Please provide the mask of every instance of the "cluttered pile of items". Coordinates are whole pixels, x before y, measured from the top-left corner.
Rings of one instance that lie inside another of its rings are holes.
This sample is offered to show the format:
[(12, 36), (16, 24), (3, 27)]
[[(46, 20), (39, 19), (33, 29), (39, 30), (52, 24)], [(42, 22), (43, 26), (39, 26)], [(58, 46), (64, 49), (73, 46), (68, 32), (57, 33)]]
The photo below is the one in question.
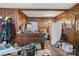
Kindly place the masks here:
[[(5, 19), (2, 17), (0, 17), (0, 55), (6, 55), (4, 54), (6, 50), (7, 53), (8, 51), (8, 50), (5, 49), (9, 49), (10, 52), (10, 50), (14, 49), (13, 50), (15, 49), (13, 48), (12, 47), (12, 46), (14, 42), (14, 40), (16, 36), (16, 31), (14, 22), (11, 17), (6, 17)], [(4, 50), (4, 51), (3, 52), (3, 50)]]

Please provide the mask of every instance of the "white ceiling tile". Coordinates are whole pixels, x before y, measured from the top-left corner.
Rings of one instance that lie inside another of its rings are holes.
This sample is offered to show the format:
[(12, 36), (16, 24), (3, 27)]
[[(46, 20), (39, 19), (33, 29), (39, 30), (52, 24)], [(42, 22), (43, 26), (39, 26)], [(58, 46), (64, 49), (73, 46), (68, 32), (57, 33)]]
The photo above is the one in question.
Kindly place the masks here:
[(55, 17), (65, 11), (21, 11), (29, 17)]

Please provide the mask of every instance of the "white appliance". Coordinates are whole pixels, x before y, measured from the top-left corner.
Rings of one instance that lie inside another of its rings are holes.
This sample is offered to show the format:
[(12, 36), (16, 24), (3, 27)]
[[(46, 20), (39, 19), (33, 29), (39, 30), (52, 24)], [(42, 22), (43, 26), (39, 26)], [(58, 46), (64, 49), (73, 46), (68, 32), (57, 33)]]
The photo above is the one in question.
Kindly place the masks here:
[(51, 45), (55, 45), (60, 39), (62, 31), (62, 24), (60, 23), (54, 23), (50, 24), (49, 29), (50, 33), (50, 37), (51, 39), (50, 38), (51, 44)]

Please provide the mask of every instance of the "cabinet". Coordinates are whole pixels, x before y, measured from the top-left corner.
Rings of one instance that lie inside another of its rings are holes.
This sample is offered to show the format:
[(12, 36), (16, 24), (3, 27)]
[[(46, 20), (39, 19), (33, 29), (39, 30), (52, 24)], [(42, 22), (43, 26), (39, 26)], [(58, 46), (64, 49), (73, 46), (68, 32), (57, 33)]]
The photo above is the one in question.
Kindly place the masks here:
[(41, 47), (44, 48), (44, 39), (43, 35), (39, 34), (20, 34), (18, 35), (17, 36), (17, 37), (15, 41), (18, 45), (23, 46), (27, 44), (32, 41), (38, 42), (41, 43)]

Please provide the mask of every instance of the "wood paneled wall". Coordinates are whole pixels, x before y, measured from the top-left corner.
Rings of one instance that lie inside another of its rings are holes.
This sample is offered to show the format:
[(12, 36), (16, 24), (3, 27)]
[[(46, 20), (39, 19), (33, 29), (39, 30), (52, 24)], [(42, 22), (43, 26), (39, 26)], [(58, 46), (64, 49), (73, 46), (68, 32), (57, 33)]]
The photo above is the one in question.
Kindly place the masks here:
[[(27, 23), (27, 16), (20, 11), (19, 10), (19, 9), (6, 8), (0, 8), (0, 17), (1, 15), (4, 19), (6, 16), (10, 16), (13, 20), (15, 20), (16, 29), (17, 28), (18, 28), (22, 22), (23, 19), (25, 19)], [(17, 30), (18, 30), (19, 29), (17, 29)]]
[(18, 26), (20, 26), (23, 21), (23, 18), (27, 24), (28, 19), (27, 21), (27, 16), (19, 10), (18, 11)]
[(54, 18), (53, 17), (49, 18), (51, 17), (28, 17), (28, 23), (32, 21), (37, 22), (38, 22), (39, 28), (40, 29), (47, 29), (49, 24), (50, 23), (48, 23), (50, 19), (51, 22), (55, 22)]
[(57, 16), (56, 19), (57, 23), (58, 21), (69, 20), (74, 20), (75, 18), (75, 16), (78, 12), (79, 14), (79, 4), (77, 4), (70, 9), (71, 10), (66, 11), (63, 13)]
[(0, 16), (4, 18), (4, 19), (8, 16), (9, 16), (13, 19), (15, 23), (16, 30), (17, 32), (17, 26), (18, 14), (18, 9), (6, 8), (0, 8)]
[(14, 19), (18, 16), (18, 10), (16, 9), (4, 8), (0, 8), (0, 16), (2, 16), (4, 18), (7, 16), (13, 17), (11, 18)]
[[(70, 21), (68, 20), (74, 21), (75, 20), (75, 16), (78, 12), (79, 14), (79, 4), (78, 4), (74, 6), (68, 11), (65, 11), (65, 12), (59, 15), (55, 18), (56, 20), (56, 22), (65, 21)], [(66, 29), (65, 32), (67, 34), (68, 38), (67, 42), (71, 43), (72, 44), (74, 40), (73, 36), (74, 38), (74, 35), (73, 28), (69, 29)]]

